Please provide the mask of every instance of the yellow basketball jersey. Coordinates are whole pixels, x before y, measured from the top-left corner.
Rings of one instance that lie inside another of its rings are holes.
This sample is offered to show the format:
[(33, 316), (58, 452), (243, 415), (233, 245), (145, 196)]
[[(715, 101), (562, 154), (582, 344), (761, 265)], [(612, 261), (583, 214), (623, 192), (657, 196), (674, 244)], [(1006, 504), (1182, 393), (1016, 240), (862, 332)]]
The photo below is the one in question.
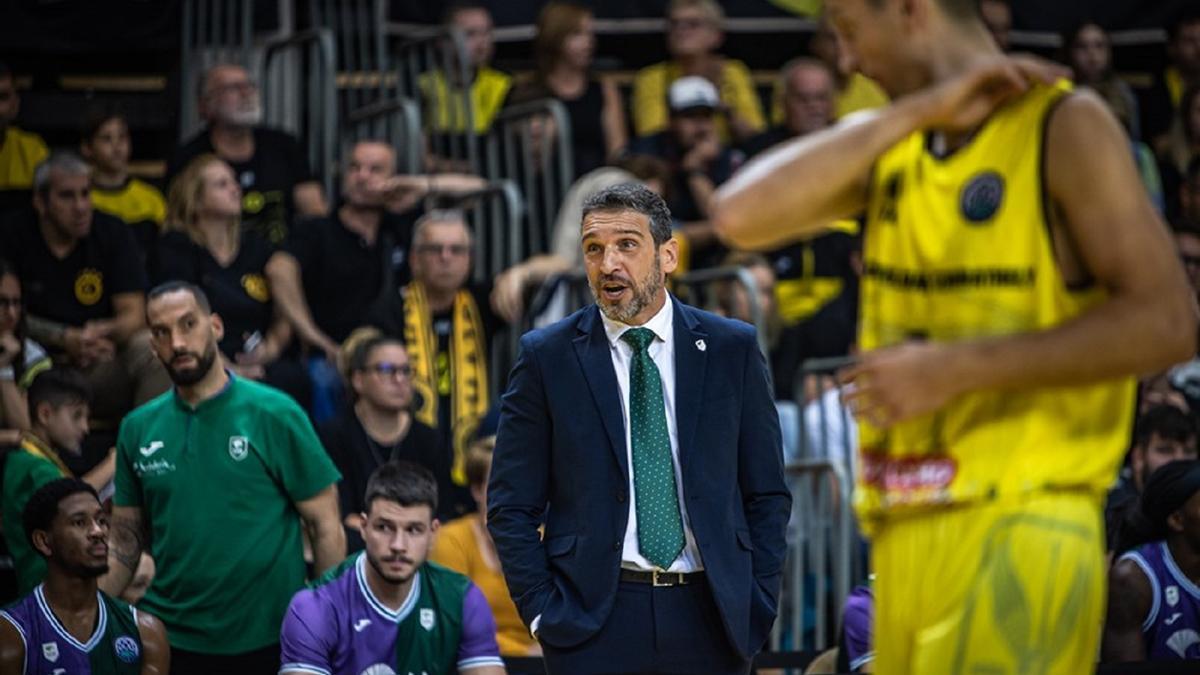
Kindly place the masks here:
[[(1055, 261), (1042, 174), (1045, 125), (1049, 112), (1070, 87), (1064, 83), (1054, 87), (1038, 87), (997, 111), (966, 145), (942, 159), (928, 151), (925, 133), (915, 133), (886, 152), (877, 163), (871, 182), (864, 246), (864, 276), (861, 288), (860, 344), (864, 352), (912, 340), (961, 341), (1048, 329), (1084, 312), (1106, 297), (1100, 288), (1068, 288)], [(864, 522), (935, 505), (1062, 487), (1102, 491), (1112, 483), (1127, 442), (1134, 398), (1132, 377), (1081, 386), (978, 392), (959, 397), (938, 411), (883, 430), (861, 422), (862, 467), (855, 503)]]

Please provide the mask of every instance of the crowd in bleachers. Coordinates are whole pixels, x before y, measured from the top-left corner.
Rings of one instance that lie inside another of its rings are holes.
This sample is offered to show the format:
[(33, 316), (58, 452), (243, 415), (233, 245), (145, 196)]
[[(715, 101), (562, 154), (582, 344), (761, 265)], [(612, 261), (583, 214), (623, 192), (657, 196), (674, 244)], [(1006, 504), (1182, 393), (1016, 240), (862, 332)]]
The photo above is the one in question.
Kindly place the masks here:
[[(808, 359), (848, 355), (855, 344), (861, 228), (853, 219), (832, 224), (827, 234), (766, 253), (731, 252), (717, 237), (709, 221), (711, 196), (748, 158), (888, 100), (880, 88), (854, 69), (829, 25), (819, 22), (804, 51), (781, 67), (771, 95), (761, 98), (747, 65), (721, 53), (723, 14), (715, 0), (671, 0), (666, 18), (669, 60), (641, 68), (627, 90), (594, 67), (596, 40), (590, 9), (556, 0), (538, 15), (533, 72), (511, 75), (493, 66), (492, 19), (480, 3), (455, 4), (445, 22), (463, 35), (471, 82), (437, 71), (422, 74), (424, 129), (429, 135), (465, 133), (455, 91), (467, 84), (476, 134), (485, 136), (504, 107), (551, 98), (562, 103), (572, 152), (571, 188), (552, 209), (551, 229), (517, 262), (490, 279), (473, 274), (481, 254), (471, 214), (489, 181), (461, 163), (422, 149), (423, 173), (401, 173), (397, 149), (378, 138), (346, 144), (336, 194), (327, 194), (299, 138), (264, 125), (259, 85), (244, 66), (226, 62), (204, 72), (197, 101), (204, 127), (170, 154), (161, 181), (131, 174), (130, 130), (120, 109), (81, 110), (78, 148), (49, 149), (38, 135), (36, 119), (19, 128), (17, 76), (0, 62), (0, 441), (10, 449), (3, 472), (3, 526), (22, 594), (44, 574), (19, 527), (24, 503), (39, 485), (61, 475), (78, 475), (104, 493), (118, 468), (111, 447), (125, 415), (172, 387), (146, 324), (146, 293), (157, 284), (182, 280), (202, 288), (225, 327), (218, 351), (231, 373), (279, 388), (304, 407), (339, 473), (339, 514), (351, 551), (361, 548), (363, 498), (370, 475), (388, 460), (407, 459), (429, 467), (437, 480), (442, 531), (432, 558), (469, 575), (488, 597), (505, 656), (537, 655), (538, 646), (515, 616), (483, 518), (496, 397), (503, 388), (490, 364), (508, 359), (496, 337), (562, 316), (573, 303), (533, 302), (554, 284), (569, 286), (581, 267), (578, 235), (582, 200), (599, 189), (630, 180), (644, 183), (669, 203), (684, 264), (679, 274), (714, 268), (745, 269), (754, 285), (724, 277), (694, 298), (714, 311), (759, 325), (769, 355), (775, 396), (800, 424), (809, 405), (825, 411), (827, 381), (800, 368)], [(1200, 504), (1196, 499), (1200, 358), (1143, 378), (1128, 462), (1110, 496), (1107, 514), (1113, 590), (1137, 601), (1112, 601), (1103, 659), (1200, 658), (1200, 644), (1172, 648), (1143, 598), (1170, 573), (1200, 609)], [(1172, 226), (1181, 258), (1200, 299), (1200, 14), (1186, 14), (1167, 26), (1167, 66), (1147, 89), (1136, 90), (1115, 70), (1107, 29), (1090, 22), (1064, 34), (1061, 57), (1077, 85), (1099, 94), (1124, 126), (1143, 185)], [(64, 437), (41, 437), (62, 400), (33, 393), (51, 365), (90, 403), (89, 415)], [(867, 621), (855, 620), (847, 667), (870, 668)], [(1003, 0), (984, 0), (985, 19), (1005, 47), (1012, 18)], [(856, 594), (851, 614), (869, 616), (869, 590)], [(154, 559), (142, 557), (140, 588), (153, 583)], [(792, 460), (814, 444), (784, 439)], [(557, 131), (542, 130), (529, 141), (552, 145)], [(30, 469), (25, 453), (50, 462)], [(1186, 624), (1200, 630), (1200, 614)]]

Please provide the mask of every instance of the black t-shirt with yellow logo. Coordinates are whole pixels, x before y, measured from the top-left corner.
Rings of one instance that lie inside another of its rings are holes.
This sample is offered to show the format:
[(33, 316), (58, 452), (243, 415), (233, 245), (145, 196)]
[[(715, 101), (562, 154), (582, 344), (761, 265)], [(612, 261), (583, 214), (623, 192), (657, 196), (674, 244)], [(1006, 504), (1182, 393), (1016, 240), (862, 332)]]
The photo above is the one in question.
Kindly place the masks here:
[(247, 340), (256, 332), (265, 337), (273, 317), (273, 303), (265, 277), (265, 265), (275, 249), (255, 232), (243, 232), (237, 256), (228, 266), (221, 266), (205, 248), (195, 243), (184, 233), (177, 231), (165, 232), (159, 241), (158, 268), (153, 274), (155, 284), (178, 279), (200, 286), (209, 298), (213, 311), (222, 317), (224, 325), (224, 336), (219, 345), (222, 352), (231, 357), (243, 351)]
[(138, 252), (138, 246), (128, 225), (118, 219), (100, 212), (94, 212), (90, 233), (62, 260), (55, 258), (49, 250), (32, 210), (17, 213), (0, 227), (0, 254), (16, 267), (21, 281), (26, 313), (72, 326), (80, 326), (91, 320), (112, 318), (114, 314), (112, 299), (114, 295), (132, 292), (143, 293), (146, 288), (146, 277)]
[[(279, 245), (285, 240), (294, 217), (293, 189), (298, 184), (316, 180), (303, 149), (296, 138), (282, 131), (260, 127), (253, 130), (255, 154), (246, 162), (230, 162), (242, 190), (242, 224), (245, 229), (256, 231), (271, 244)], [(167, 184), (193, 160), (201, 155), (215, 153), (208, 130), (204, 130), (177, 150), (168, 163)]]

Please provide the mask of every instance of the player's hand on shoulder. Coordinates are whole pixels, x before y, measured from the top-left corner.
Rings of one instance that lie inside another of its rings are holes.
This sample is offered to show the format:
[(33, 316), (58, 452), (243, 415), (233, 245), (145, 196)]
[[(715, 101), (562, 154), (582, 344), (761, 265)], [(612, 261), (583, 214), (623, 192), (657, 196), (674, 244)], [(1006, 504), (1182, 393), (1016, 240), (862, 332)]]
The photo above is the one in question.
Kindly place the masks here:
[(1002, 55), (976, 64), (954, 77), (914, 95), (920, 108), (921, 128), (934, 129), (951, 132), (970, 130), (982, 123), (991, 113), (1006, 102), (1020, 95), (1037, 83), (1049, 84), (1070, 74), (1058, 64), (1029, 55)]

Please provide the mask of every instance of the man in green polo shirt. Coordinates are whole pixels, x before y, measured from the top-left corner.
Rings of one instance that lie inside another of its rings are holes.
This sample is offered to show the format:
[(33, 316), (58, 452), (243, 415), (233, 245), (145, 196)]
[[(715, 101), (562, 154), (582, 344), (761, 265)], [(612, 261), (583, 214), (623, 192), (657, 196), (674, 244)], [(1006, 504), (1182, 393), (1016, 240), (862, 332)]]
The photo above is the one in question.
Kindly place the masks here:
[[(82, 442), (88, 431), (89, 391), (85, 379), (75, 370), (52, 368), (41, 373), (32, 382), (27, 392), (27, 402), (32, 428), (22, 435), (19, 445), (6, 451), (3, 466), (3, 482), (0, 491), (0, 516), (3, 522), (3, 533), (15, 565), (18, 596), (27, 594), (46, 577), (46, 563), (30, 544), (23, 527), (22, 514), (30, 496), (45, 484), (72, 474), (62, 459), (61, 453), (79, 454)], [(103, 492), (113, 478), (113, 461), (111, 455), (82, 478), (98, 491)]]
[(146, 536), (158, 573), (140, 605), (164, 620), (173, 652), (172, 673), (277, 673), (279, 629), (291, 595), (305, 583), (301, 521), (312, 537), (315, 572), (321, 573), (345, 558), (345, 543), (337, 506), (336, 483), (340, 476), (323, 449), (304, 412), (286, 394), (264, 385), (230, 375), (221, 362), (217, 346), (224, 329), (200, 288), (181, 282), (170, 282), (150, 291), (146, 309), (153, 347), (176, 385), (173, 389), (128, 414), (120, 429), (110, 556), (114, 562), (100, 588), (116, 596), (135, 571)]

